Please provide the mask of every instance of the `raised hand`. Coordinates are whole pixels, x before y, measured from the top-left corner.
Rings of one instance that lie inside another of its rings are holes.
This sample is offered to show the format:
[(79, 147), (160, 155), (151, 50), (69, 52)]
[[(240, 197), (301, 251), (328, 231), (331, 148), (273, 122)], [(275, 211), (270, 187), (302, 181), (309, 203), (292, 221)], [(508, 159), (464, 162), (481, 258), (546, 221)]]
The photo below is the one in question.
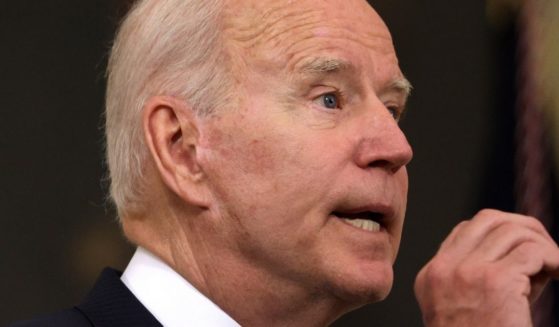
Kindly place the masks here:
[(530, 305), (540, 294), (548, 281), (559, 276), (559, 249), (540, 222), (535, 218), (493, 210), (483, 210), (470, 220), (459, 224), (443, 243), (434, 258), (421, 270), (416, 279), (415, 292), (423, 314), (424, 323), (428, 326), (444, 326), (448, 327), (463, 326), (494, 326), (521, 327), (532, 326)]

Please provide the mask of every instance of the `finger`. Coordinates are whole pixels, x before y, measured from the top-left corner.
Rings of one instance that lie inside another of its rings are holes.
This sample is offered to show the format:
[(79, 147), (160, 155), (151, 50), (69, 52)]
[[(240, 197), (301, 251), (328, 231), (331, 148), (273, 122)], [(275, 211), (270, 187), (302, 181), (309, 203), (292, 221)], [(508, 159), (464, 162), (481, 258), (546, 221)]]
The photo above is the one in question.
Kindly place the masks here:
[(504, 220), (502, 219), (496, 219), (502, 216), (503, 213), (499, 211), (490, 209), (484, 209), (476, 214), (471, 220), (464, 221), (455, 227), (447, 239), (443, 243), (440, 248), (443, 250), (461, 250), (467, 253), (470, 250), (476, 247), (485, 234), (489, 232)]
[(538, 242), (523, 242), (515, 247), (504, 257), (497, 262), (511, 272), (531, 277), (535, 276), (540, 273), (544, 273), (551, 277), (555, 278), (559, 278), (559, 248), (555, 245), (548, 242), (543, 244)]
[(504, 273), (516, 275), (515, 280), (520, 281), (524, 280), (523, 295), (527, 297), (532, 304), (540, 296), (549, 280), (553, 277), (557, 278), (559, 275), (559, 249), (556, 247), (551, 247), (548, 249), (544, 249), (538, 244), (526, 242), (514, 248), (500, 263)]
[(469, 254), (479, 260), (488, 261), (496, 261), (507, 255), (514, 248), (525, 242), (532, 242), (538, 244), (543, 248), (549, 247), (553, 248), (557, 246), (554, 241), (531, 228), (511, 222), (505, 222), (492, 229), (485, 238), (481, 240), (479, 246)]
[(533, 230), (548, 239), (552, 240), (541, 223), (533, 218), (517, 214), (507, 213), (496, 210), (485, 209), (476, 214), (472, 220), (462, 223), (455, 228), (449, 237), (441, 246), (441, 251), (451, 251), (454, 255), (461, 256), (465, 255), (471, 252), (479, 246), (480, 242), (486, 238), (488, 234), (501, 225), (507, 223), (513, 223)]

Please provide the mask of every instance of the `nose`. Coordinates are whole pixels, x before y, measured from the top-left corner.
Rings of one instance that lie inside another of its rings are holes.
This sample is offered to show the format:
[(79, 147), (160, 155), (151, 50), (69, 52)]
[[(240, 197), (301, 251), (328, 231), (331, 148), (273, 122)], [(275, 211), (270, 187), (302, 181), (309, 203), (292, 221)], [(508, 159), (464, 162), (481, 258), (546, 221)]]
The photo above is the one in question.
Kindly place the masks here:
[(364, 169), (371, 168), (377, 168), (384, 169), (392, 173), (396, 173), (400, 168), (408, 164), (411, 160), (413, 156), (413, 151), (398, 123), (386, 109), (382, 106), (383, 110), (375, 111), (372, 127), (370, 123), (372, 121), (368, 119), (369, 124), (365, 127), (365, 131), (359, 142), (355, 156), (355, 161), (358, 166)]

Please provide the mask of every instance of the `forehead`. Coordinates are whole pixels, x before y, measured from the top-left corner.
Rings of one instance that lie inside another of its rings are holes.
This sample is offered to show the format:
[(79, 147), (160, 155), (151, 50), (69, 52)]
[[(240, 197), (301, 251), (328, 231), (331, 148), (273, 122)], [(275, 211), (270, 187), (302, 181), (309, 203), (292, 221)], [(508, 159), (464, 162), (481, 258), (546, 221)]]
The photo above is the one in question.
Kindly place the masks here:
[[(225, 30), (228, 39), (233, 45), (253, 58), (262, 58), (292, 68), (309, 56), (322, 52), (336, 55), (336, 52), (345, 52), (345, 56), (365, 56), (372, 53), (389, 57), (396, 61), (390, 33), (382, 20), (366, 1), (360, 0), (231, 0), (226, 7)], [(353, 61), (357, 58), (344, 58)], [(371, 58), (362, 58), (363, 61)]]

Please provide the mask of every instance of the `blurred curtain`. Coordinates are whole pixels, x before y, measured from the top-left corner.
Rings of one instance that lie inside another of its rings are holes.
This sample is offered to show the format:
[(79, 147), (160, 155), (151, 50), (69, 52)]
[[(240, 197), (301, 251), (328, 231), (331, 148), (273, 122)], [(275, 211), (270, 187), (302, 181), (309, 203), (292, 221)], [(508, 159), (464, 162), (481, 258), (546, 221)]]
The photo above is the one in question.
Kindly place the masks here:
[[(512, 153), (506, 153), (505, 157), (513, 160), (499, 159), (502, 164), (501, 169), (512, 161), (513, 165), (509, 176), (512, 181), (508, 186), (512, 186), (510, 197), (504, 196), (511, 201), (499, 203), (522, 213), (539, 218), (556, 239), (557, 217), (557, 180), (553, 180), (553, 175), (558, 176), (559, 166), (559, 0), (488, 0), (488, 15), (494, 24), (501, 27), (501, 39), (511, 38), (512, 42), (503, 42), (500, 60), (506, 61), (507, 52), (513, 52), (513, 58), (504, 69), (505, 73), (500, 82), (509, 83), (510, 87), (507, 92), (503, 92), (502, 97), (513, 98), (512, 103), (507, 99), (501, 100), (512, 121), (512, 130), (509, 134)], [(549, 287), (536, 304), (533, 311), (534, 326), (545, 327), (556, 326), (556, 311), (558, 299), (553, 290), (558, 287), (554, 285)], [(497, 203), (495, 195), (488, 195), (485, 200), (491, 203)], [(507, 25), (512, 27), (512, 37), (505, 32)]]

